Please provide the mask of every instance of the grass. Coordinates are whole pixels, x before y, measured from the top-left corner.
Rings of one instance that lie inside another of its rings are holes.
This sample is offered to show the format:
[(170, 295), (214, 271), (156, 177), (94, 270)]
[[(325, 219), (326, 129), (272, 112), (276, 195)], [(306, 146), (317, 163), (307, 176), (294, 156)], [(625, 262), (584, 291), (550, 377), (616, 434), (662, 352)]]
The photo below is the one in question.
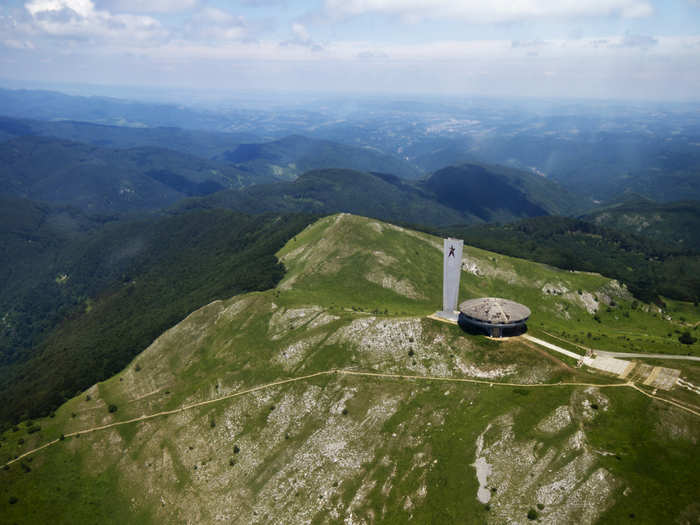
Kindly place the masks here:
[[(500, 512), (497, 505), (488, 510), (474, 498), (478, 486), (473, 466), (477, 436), (501, 416), (512, 415), (515, 444), (538, 442), (541, 451), (563, 450), (574, 431), (581, 427), (593, 449), (610, 450), (621, 457), (596, 455), (596, 467), (605, 467), (620, 483), (602, 522), (619, 523), (635, 512), (635, 522), (673, 522), (692, 502), (692, 491), (699, 483), (691, 437), (700, 434), (698, 418), (652, 401), (631, 389), (602, 389), (611, 406), (587, 421), (574, 409), (575, 422), (560, 433), (546, 434), (534, 427), (556, 408), (585, 393), (583, 387), (506, 387), (347, 376), (320, 376), (304, 382), (288, 384), (173, 415), (68, 439), (34, 455), (27, 474), (18, 463), (0, 474), (0, 514), (10, 522), (119, 522), (211, 521), (217, 512), (231, 521), (253, 519), (253, 510), (275, 522), (274, 508), (264, 506), (278, 490), (277, 508), (301, 516), (313, 504), (312, 521), (324, 521), (332, 505), (389, 523), (436, 522), (484, 523)], [(0, 457), (9, 458), (25, 450), (78, 429), (167, 410), (291, 376), (344, 367), (404, 374), (458, 374), (460, 362), (484, 371), (514, 368), (507, 381), (556, 383), (562, 381), (611, 382), (516, 340), (495, 341), (462, 332), (458, 327), (420, 318), (440, 307), (440, 253), (425, 234), (412, 235), (362, 218), (333, 216), (309, 226), (278, 253), (289, 271), (277, 289), (240, 296), (206, 306), (160, 337), (120, 373), (85, 393), (60, 406), (54, 417), (35, 421), (42, 429), (30, 435), (26, 423), (2, 435)], [(577, 299), (577, 289), (601, 296), (609, 291), (608, 280), (602, 276), (567, 272), (466, 247), (465, 251), (482, 269), (481, 277), (463, 272), (461, 298), (496, 294), (526, 303), (533, 309), (530, 333), (575, 350), (544, 331), (575, 341), (590, 330), (595, 343), (615, 345), (606, 328), (640, 332), (648, 325), (648, 337), (668, 352), (674, 348), (660, 336), (682, 316), (692, 323), (693, 305), (668, 302), (672, 322), (632, 306), (632, 298), (614, 297), (617, 306), (597, 323)], [(382, 256), (397, 261), (379, 265), (384, 276), (410, 283), (418, 295), (412, 298), (366, 279)], [(294, 366), (285, 367), (279, 356), (311, 337), (318, 340)], [(518, 500), (513, 519), (525, 520), (527, 512), (539, 503), (531, 493)], [(379, 324), (403, 322), (417, 332), (409, 337), (380, 329)], [(371, 323), (347, 339), (336, 335), (364, 320)], [(546, 283), (571, 291), (558, 296), (541, 293)], [(561, 469), (581, 452), (570, 451), (552, 464)], [(684, 376), (697, 377), (699, 367), (683, 362)], [(378, 411), (385, 401), (396, 407), (384, 420)], [(345, 443), (337, 462), (330, 461), (337, 443)], [(396, 337), (395, 347), (374, 346), (389, 337)], [(284, 316), (307, 307), (304, 317)], [(545, 518), (554, 505), (537, 511)], [(332, 436), (326, 443), (318, 437), (325, 432)], [(354, 467), (350, 459), (367, 457)], [(332, 316), (312, 327), (321, 315)]]

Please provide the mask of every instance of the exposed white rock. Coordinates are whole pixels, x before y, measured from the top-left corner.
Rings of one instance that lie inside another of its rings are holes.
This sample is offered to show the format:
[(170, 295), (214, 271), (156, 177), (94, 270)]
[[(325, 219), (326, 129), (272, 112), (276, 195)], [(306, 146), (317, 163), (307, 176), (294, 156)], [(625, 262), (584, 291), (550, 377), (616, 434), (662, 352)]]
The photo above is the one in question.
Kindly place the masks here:
[(536, 429), (542, 432), (553, 434), (558, 433), (571, 424), (571, 418), (568, 406), (564, 405), (557, 408), (548, 416), (542, 420), (536, 425)]

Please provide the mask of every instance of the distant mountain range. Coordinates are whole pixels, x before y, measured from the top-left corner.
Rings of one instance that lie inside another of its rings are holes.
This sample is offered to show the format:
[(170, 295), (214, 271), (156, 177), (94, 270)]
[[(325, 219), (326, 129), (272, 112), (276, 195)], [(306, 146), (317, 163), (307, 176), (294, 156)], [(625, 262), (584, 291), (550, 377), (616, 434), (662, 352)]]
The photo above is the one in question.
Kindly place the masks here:
[(0, 139), (13, 137), (16, 132), (45, 135), (114, 148), (150, 146), (165, 147), (211, 159), (227, 157), (260, 175), (273, 175), (289, 179), (311, 169), (342, 168), (389, 173), (410, 179), (429, 174), (446, 167), (468, 163), (508, 166), (537, 174), (555, 181), (576, 195), (577, 212), (627, 199), (634, 193), (661, 202), (700, 198), (700, 134), (697, 121), (697, 105), (565, 103), (550, 100), (528, 102), (481, 100), (444, 102), (421, 100), (339, 100), (268, 106), (260, 104), (246, 107), (223, 105), (207, 109), (103, 97), (72, 96), (50, 91), (0, 89), (0, 114), (15, 119), (39, 119), (32, 122), (0, 122)]
[(166, 148), (208, 159), (213, 158), (241, 143), (259, 142), (261, 138), (249, 133), (227, 133), (170, 127), (135, 127), (100, 124), (70, 120), (49, 121), (0, 117), (0, 139), (7, 139), (19, 136), (32, 135), (51, 137), (108, 148), (125, 149), (141, 147), (151, 147)]
[(388, 173), (407, 179), (417, 179), (424, 175), (423, 171), (408, 162), (368, 147), (351, 146), (330, 141), (310, 138), (298, 135), (293, 135), (279, 140), (265, 143), (241, 144), (234, 149), (225, 152), (217, 158), (233, 163), (241, 169), (271, 176), (293, 178), (307, 171), (329, 168), (337, 168)]
[(168, 149), (147, 147), (122, 150), (110, 149), (52, 138), (26, 135), (0, 143), (0, 186), (3, 194), (52, 203), (73, 205), (87, 211), (99, 213), (115, 213), (135, 211), (149, 211), (164, 208), (188, 196), (203, 195), (227, 188), (246, 186), (256, 181), (256, 175), (240, 171), (232, 165), (203, 159)]
[(6, 140), (0, 143), (0, 182), (3, 194), (38, 201), (75, 206), (92, 213), (117, 213), (158, 210), (171, 206), (184, 198), (206, 196), (224, 190), (238, 190), (254, 185), (263, 185), (254, 189), (217, 195), (201, 204), (206, 207), (224, 206), (230, 209), (252, 213), (268, 211), (303, 211), (315, 213), (346, 211), (388, 219), (435, 225), (487, 221), (507, 221), (530, 216), (568, 213), (575, 209), (576, 199), (550, 180), (520, 170), (472, 164), (443, 169), (426, 178), (418, 168), (403, 160), (370, 148), (353, 146), (295, 135), (269, 142), (235, 143), (236, 135), (171, 128), (131, 128), (75, 122), (53, 122), (0, 118), (0, 130)]
[(570, 206), (567, 193), (554, 183), (524, 172), (474, 165), (464, 165), (441, 170), (423, 181), (407, 181), (392, 175), (335, 169), (310, 171), (292, 182), (259, 185), (237, 190), (223, 191), (203, 198), (182, 203), (182, 207), (226, 208), (248, 213), (275, 212), (302, 212), (323, 214), (341, 211), (396, 221), (418, 224), (437, 225), (490, 221), (509, 221), (524, 217), (565, 213)]

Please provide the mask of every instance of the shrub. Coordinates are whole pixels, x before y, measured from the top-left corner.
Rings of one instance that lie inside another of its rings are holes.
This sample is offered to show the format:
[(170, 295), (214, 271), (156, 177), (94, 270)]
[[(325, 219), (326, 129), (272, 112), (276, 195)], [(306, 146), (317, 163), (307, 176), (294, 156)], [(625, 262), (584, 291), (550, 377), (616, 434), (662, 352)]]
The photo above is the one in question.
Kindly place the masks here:
[(210, 422), (210, 427), (213, 428), (216, 426), (215, 420), (213, 419), (211, 419)]
[(539, 510), (543, 510), (545, 507), (545, 505), (541, 503), (539, 503), (538, 502), (537, 507)]
[(136, 364), (134, 369), (135, 369), (136, 372), (138, 372), (142, 369), (141, 368), (140, 364)]
[(11, 496), (9, 499), (9, 504), (13, 505), (17, 503), (18, 502), (18, 498), (14, 496)]
[(344, 415), (347, 415), (348, 413), (348, 409), (346, 408), (345, 407), (342, 411), (343, 416)]
[(85, 401), (89, 401), (91, 400), (91, 396), (88, 394), (87, 396), (86, 394)]
[(65, 435), (63, 434), (61, 434), (59, 438), (60, 442), (61, 441), (65, 440)]
[(108, 411), (111, 413), (117, 412), (118, 408), (116, 405), (112, 404), (110, 404), (108, 408)]
[(678, 339), (682, 344), (690, 345), (693, 344), (697, 341), (697, 338), (693, 337), (690, 333), (689, 331), (684, 331)]
[(408, 354), (409, 357), (413, 357), (414, 355), (414, 351), (413, 349), (409, 349)]
[(527, 518), (530, 520), (536, 520), (538, 516), (538, 515), (535, 509), (530, 509), (527, 514)]
[(238, 445), (234, 445), (233, 450), (234, 454), (238, 454), (240, 451), (240, 449)]

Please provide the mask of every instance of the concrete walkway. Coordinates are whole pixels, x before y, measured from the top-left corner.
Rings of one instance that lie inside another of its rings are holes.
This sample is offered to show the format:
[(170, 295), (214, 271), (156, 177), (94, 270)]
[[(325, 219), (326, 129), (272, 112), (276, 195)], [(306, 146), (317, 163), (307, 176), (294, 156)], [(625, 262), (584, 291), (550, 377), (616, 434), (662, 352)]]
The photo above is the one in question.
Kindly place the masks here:
[(523, 334), (522, 337), (534, 343), (577, 360), (581, 360), (584, 356), (580, 355), (548, 342), (532, 336), (528, 334)]
[(671, 390), (677, 382), (680, 374), (679, 370), (656, 366), (620, 359), (617, 357), (648, 357), (648, 354), (636, 354), (595, 351), (595, 357), (584, 356), (524, 333), (522, 337), (534, 343), (577, 360), (580, 365), (584, 365), (593, 369), (615, 375), (621, 379), (638, 381), (645, 385), (666, 390)]
[(619, 352), (615, 352), (599, 350), (593, 350), (598, 355), (613, 357), (638, 358), (668, 359), (681, 360), (700, 361), (700, 357), (695, 356), (691, 356), (667, 354), (653, 354), (639, 353)]

